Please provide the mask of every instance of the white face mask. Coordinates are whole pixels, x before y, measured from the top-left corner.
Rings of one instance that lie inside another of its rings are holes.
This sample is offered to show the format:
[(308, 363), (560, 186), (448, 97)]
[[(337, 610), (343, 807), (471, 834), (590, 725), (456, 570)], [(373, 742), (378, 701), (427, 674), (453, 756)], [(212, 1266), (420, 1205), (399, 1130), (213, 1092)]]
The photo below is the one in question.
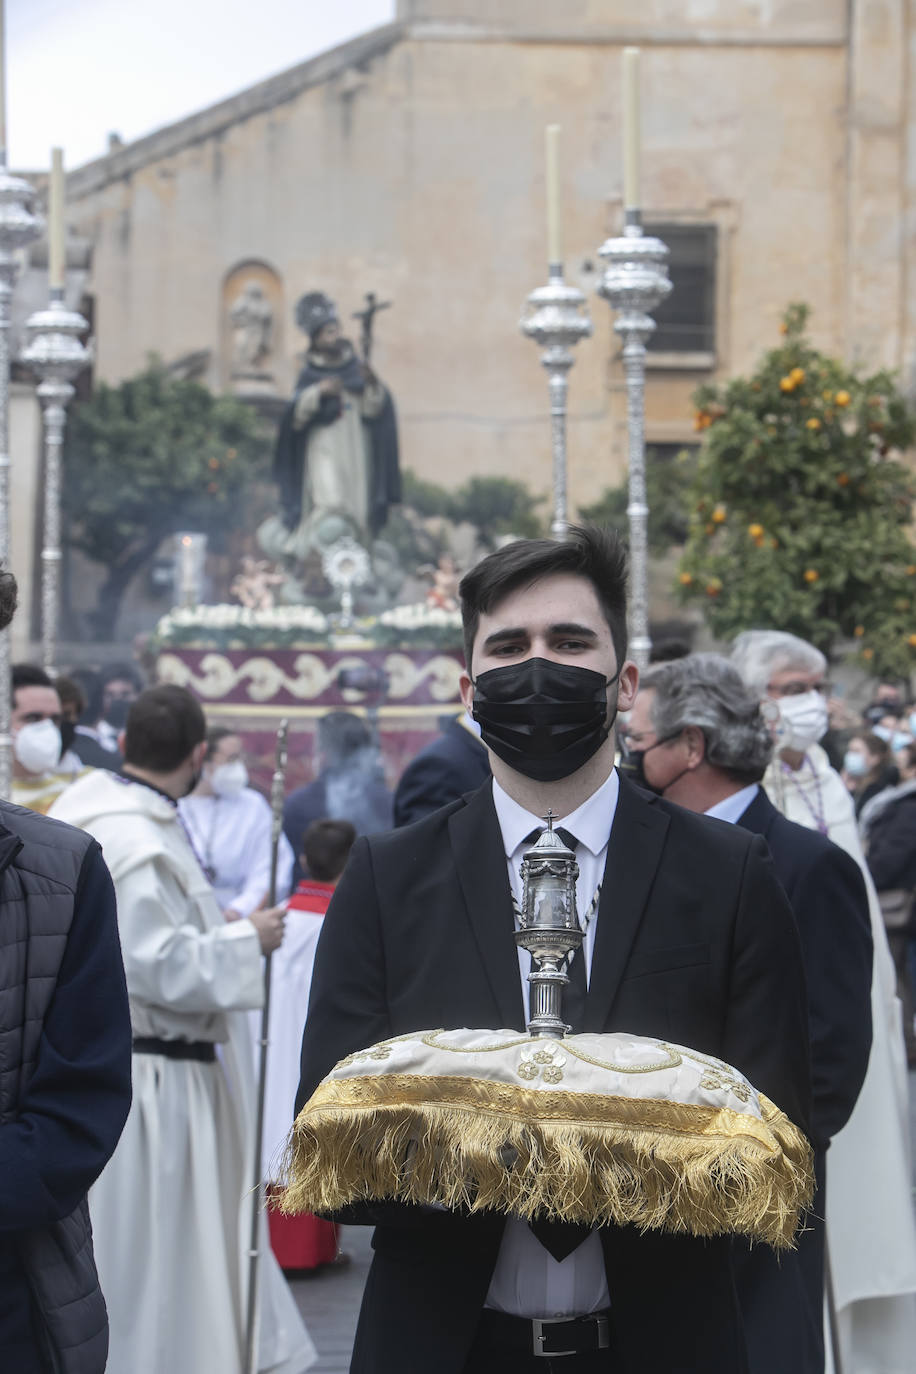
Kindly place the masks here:
[(827, 706), (824, 697), (814, 689), (806, 693), (781, 698), (778, 703), (780, 720), (777, 735), (777, 747), (803, 753), (822, 738), (827, 730), (829, 722)]
[(866, 774), (868, 767), (866, 758), (860, 753), (853, 751), (847, 751), (844, 757), (844, 770), (851, 777), (862, 777)]
[(210, 784), (215, 794), (220, 797), (229, 798), (238, 796), (248, 783), (248, 774), (245, 764), (240, 759), (229, 763), (220, 764), (214, 768), (210, 778)]
[(52, 771), (60, 761), (62, 746), (60, 729), (50, 720), (46, 720), (25, 724), (16, 734), (13, 747), (15, 756), (20, 765), (29, 773), (42, 774)]

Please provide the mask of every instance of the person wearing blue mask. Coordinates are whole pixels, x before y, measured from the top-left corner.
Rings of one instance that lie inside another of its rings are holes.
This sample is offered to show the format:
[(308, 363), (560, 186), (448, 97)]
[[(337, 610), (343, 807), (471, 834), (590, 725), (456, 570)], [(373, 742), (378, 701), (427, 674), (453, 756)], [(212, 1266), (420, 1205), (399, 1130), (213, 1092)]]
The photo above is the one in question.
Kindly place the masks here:
[[(848, 742), (843, 762), (843, 776), (854, 802), (856, 816), (860, 817), (864, 806), (874, 797), (887, 788), (896, 785), (899, 773), (893, 762), (891, 743), (877, 732), (882, 727), (875, 727), (874, 731), (864, 731), (852, 735)], [(908, 742), (904, 736), (902, 743)]]

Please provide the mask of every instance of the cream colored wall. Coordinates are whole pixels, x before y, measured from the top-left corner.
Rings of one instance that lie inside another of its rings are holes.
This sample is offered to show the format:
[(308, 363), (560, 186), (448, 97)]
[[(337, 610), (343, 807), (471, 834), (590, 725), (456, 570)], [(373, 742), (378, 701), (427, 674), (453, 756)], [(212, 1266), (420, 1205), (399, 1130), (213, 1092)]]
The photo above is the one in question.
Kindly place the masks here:
[[(376, 364), (397, 397), (406, 467), (451, 486), (478, 472), (519, 476), (546, 493), (550, 482), (547, 390), (536, 347), (517, 332), (526, 294), (545, 279), (542, 148), (544, 123), (562, 123), (564, 220), (570, 275), (592, 289), (580, 268), (619, 221), (620, 48), (618, 43), (468, 42), (427, 38), (403, 40), (360, 71), (354, 69), (81, 196), (72, 206), (73, 221), (93, 238), (99, 376), (115, 381), (138, 370), (152, 349), (169, 359), (204, 347), (212, 351), (211, 385), (221, 386), (220, 300), (223, 278), (241, 259), (256, 258), (275, 268), (283, 281), (287, 318), (277, 383), (288, 392), (302, 338), (288, 322), (295, 300), (306, 289), (325, 288), (349, 313), (369, 289), (395, 304), (379, 318)], [(860, 61), (851, 68), (842, 42), (845, 5), (839, 0), (791, 4), (688, 0), (698, 42), (667, 37), (684, 5), (655, 0), (640, 9), (640, 27), (652, 32), (643, 55), (645, 207), (650, 218), (713, 219), (721, 228), (718, 375), (746, 369), (777, 337), (778, 315), (792, 298), (811, 303), (815, 342), (841, 353), (876, 352), (890, 363), (904, 362), (906, 253), (884, 218), (903, 202), (904, 88), (874, 74), (890, 47), (903, 65), (903, 0), (866, 0), (857, 6)], [(625, 461), (623, 382), (606, 305), (591, 296), (595, 337), (579, 347), (571, 377), (570, 485), (573, 508), (619, 478)], [(690, 390), (707, 374), (656, 373), (650, 375), (647, 400), (649, 439), (679, 441), (691, 436)], [(562, 9), (570, 25), (621, 22), (630, 5), (581, 2)], [(419, 18), (454, 17), (476, 5), (416, 0)], [(847, 241), (879, 250), (867, 266), (847, 259)], [(847, 129), (847, 89), (851, 84), (860, 130)], [(558, 7), (525, 7), (532, 20)], [(846, 176), (851, 165), (868, 195)]]

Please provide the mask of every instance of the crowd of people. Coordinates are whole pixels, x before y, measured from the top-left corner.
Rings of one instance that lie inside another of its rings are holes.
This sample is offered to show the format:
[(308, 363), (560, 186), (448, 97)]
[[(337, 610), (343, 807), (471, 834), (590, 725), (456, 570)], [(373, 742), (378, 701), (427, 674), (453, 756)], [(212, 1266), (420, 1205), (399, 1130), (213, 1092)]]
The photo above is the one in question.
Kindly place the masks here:
[[(20, 958), (0, 982), (0, 1027), (20, 1068), (0, 1080), (0, 1158), (17, 1198), (0, 1235), (0, 1283), (19, 1298), (0, 1307), (0, 1345), (20, 1372), (103, 1370), (118, 1374), (230, 1374), (243, 1368), (257, 1056), (267, 955), (272, 969), (262, 1154), (266, 1186), (276, 1201), (285, 1186), (283, 1145), (296, 1110), (337, 1060), (381, 1039), (427, 1026), (525, 1026), (528, 965), (512, 939), (523, 852), (549, 806), (576, 843), (579, 909), (588, 911), (573, 1028), (661, 1036), (733, 1063), (805, 1130), (813, 1149), (818, 1193), (795, 1252), (779, 1261), (765, 1247), (606, 1228), (547, 1246), (524, 1221), (378, 1204), (346, 1217), (377, 1227), (352, 1370), (483, 1374), (544, 1368), (536, 1338), (552, 1370), (820, 1374), (839, 1356), (847, 1373), (904, 1374), (916, 1345), (916, 1231), (910, 1197), (906, 1064), (916, 1064), (913, 997), (916, 872), (916, 707), (903, 685), (882, 682), (859, 713), (829, 685), (824, 655), (790, 633), (748, 630), (725, 657), (668, 645), (641, 677), (626, 656), (625, 558), (611, 535), (579, 529), (565, 542), (522, 540), (481, 561), (461, 582), (466, 661), (460, 710), (389, 788), (378, 738), (362, 716), (335, 710), (317, 724), (314, 781), (288, 794), (278, 837), (268, 802), (249, 782), (243, 735), (209, 721), (189, 691), (145, 683), (133, 663), (53, 679), (33, 664), (12, 670), (13, 803), (0, 816), (0, 904), (17, 904)], [(342, 1262), (336, 1221), (270, 1212), (263, 1217), (257, 1369), (292, 1374), (311, 1365), (315, 1351), (281, 1274)], [(12, 616), (16, 586), (0, 574), (0, 623)], [(716, 1309), (715, 1349), (693, 1312)], [(670, 1307), (663, 1330), (654, 1316), (660, 1292)], [(391, 1314), (412, 1312), (408, 1341)], [(17, 1031), (16, 1007), (35, 1008)]]

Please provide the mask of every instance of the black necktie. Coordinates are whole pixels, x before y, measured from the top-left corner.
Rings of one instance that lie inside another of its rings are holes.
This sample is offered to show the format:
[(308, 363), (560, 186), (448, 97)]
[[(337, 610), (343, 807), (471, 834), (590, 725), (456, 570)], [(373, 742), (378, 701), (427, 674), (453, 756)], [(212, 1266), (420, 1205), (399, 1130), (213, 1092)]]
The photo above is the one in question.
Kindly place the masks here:
[[(530, 1230), (556, 1261), (561, 1262), (582, 1243), (590, 1233), (591, 1228), (582, 1224), (558, 1222), (542, 1218), (535, 1218), (528, 1222)], [(569, 983), (563, 990), (562, 1014), (574, 1033), (583, 1029), (585, 1002), (587, 990), (584, 950), (580, 948), (573, 956), (567, 967)], [(563, 828), (556, 827), (555, 832), (569, 849), (575, 852), (578, 845), (576, 837)], [(524, 843), (533, 845), (543, 830), (538, 828), (525, 837)]]

